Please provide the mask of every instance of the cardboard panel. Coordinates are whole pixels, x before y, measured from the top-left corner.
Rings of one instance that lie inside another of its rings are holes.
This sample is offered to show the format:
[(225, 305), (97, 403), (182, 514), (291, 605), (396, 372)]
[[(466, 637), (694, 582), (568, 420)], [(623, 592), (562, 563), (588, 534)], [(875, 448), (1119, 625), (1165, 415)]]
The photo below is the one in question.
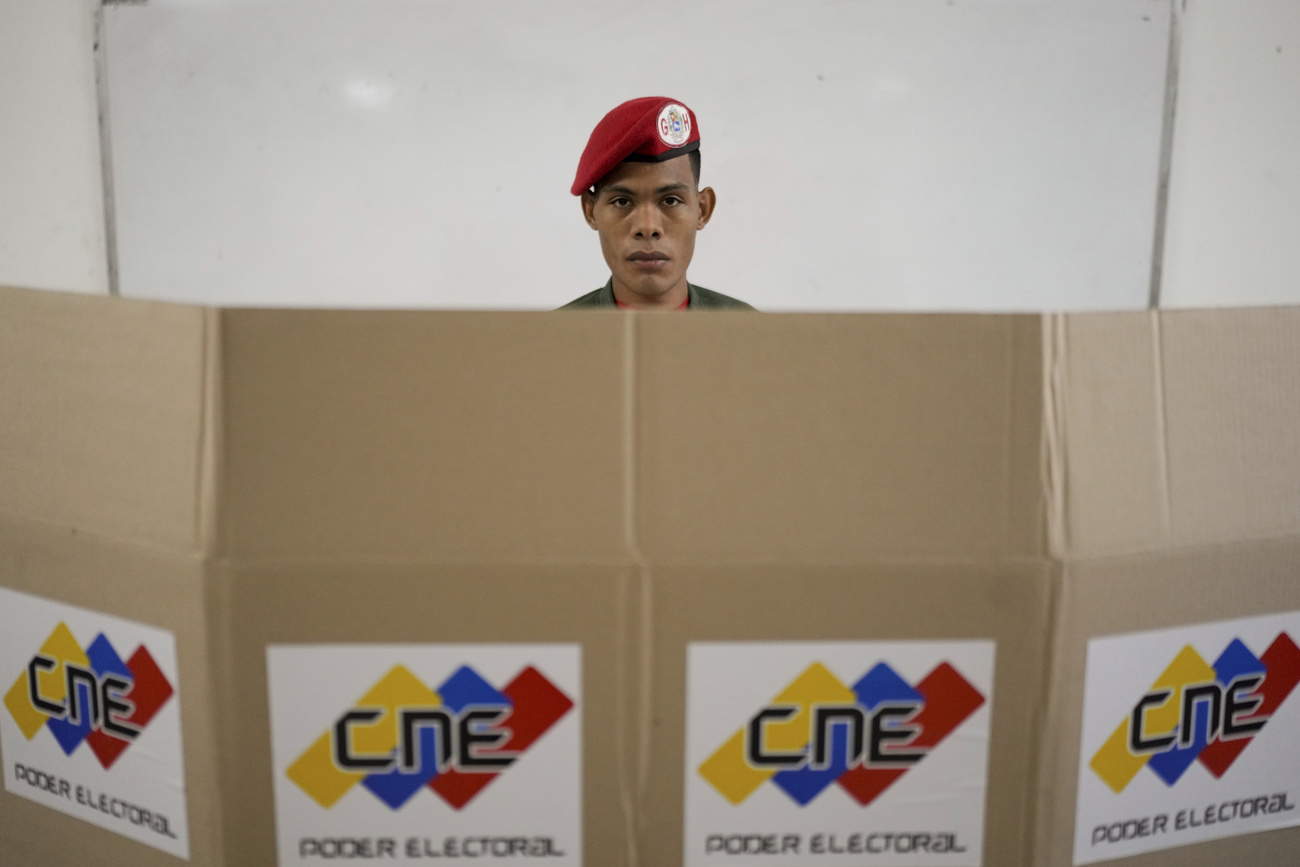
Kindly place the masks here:
[[(1081, 561), (1066, 564), (1062, 577), (1054, 642), (1039, 780), (1039, 808), (1034, 821), (1034, 864), (1049, 867), (1072, 865), (1086, 650), (1089, 638), (1197, 624), (1300, 609), (1300, 583), (1294, 579), (1300, 559), (1300, 541), (1293, 539), (1191, 549), (1174, 553)], [(1131, 857), (1115, 862), (1136, 867), (1209, 867), (1226, 863), (1248, 863), (1265, 867), (1292, 865), (1300, 838), (1300, 829), (1292, 828), (1231, 838)]]
[[(628, 649), (623, 642), (631, 612), (627, 571), (608, 567), (352, 566), (336, 563), (279, 567), (229, 566), (219, 568), (208, 599), (213, 623), (224, 639), (217, 655), (220, 667), (222, 755), (240, 757), (223, 763), (223, 791), (232, 793), (225, 806), (225, 843), (227, 864), (274, 863), (275, 837), (267, 682), (268, 645), (506, 643), (581, 643), (582, 663), (582, 740), (584, 859), (589, 864), (627, 865), (630, 836), (622, 797), (631, 758), (620, 730), (630, 729)], [(327, 729), (334, 719), (321, 719), (321, 729)]]
[(1167, 536), (1169, 519), (1165, 473), (1164, 426), (1159, 360), (1158, 321), (1152, 314), (1077, 315), (1066, 317), (1050, 351), (1055, 362), (1063, 365), (1053, 404), (1062, 415), (1057, 428), (1063, 436), (1051, 446), (1065, 467), (1065, 546), (1072, 551), (1139, 549), (1160, 543)]
[[(1039, 724), (1039, 698), (1044, 676), (1051, 568), (1046, 564), (977, 567), (953, 565), (903, 566), (865, 564), (852, 566), (676, 567), (657, 569), (653, 579), (653, 684), (650, 705), (653, 710), (648, 745), (650, 771), (641, 810), (639, 845), (647, 864), (681, 864), (687, 660), (687, 645), (701, 640), (754, 642), (990, 639), (995, 642), (996, 673), (990, 702), (992, 715), (982, 864), (1023, 865), (1029, 811), (1032, 734)], [(861, 812), (862, 831), (875, 819), (869, 807)]]
[(546, 562), (564, 558), (619, 557), (625, 539), (623, 356), (623, 324), (617, 317), (300, 311), (228, 311), (223, 314), (225, 419), (221, 517), (224, 551), (242, 557), (361, 557), (391, 561), (421, 559)]
[(1038, 485), (1041, 402), (1038, 322), (1031, 317), (951, 316), (840, 316), (758, 317), (721, 313), (707, 317), (643, 317), (638, 320), (637, 482), (639, 543), (654, 560), (847, 561), (904, 556), (985, 556), (1031, 554), (1041, 550), (1041, 491)]
[[(9, 518), (0, 518), (0, 586), (170, 630), (175, 638), (179, 676), (173, 700), (179, 700), (191, 864), (197, 867), (217, 867), (226, 863), (221, 856), (221, 811), (217, 788), (217, 715), (208, 662), (208, 635), (203, 614), (203, 566), (194, 558)], [(0, 864), (94, 864), (109, 867), (147, 867), (178, 864), (176, 857), (4, 791), (0, 791)], [(9, 688), (13, 672), (5, 672), (4, 690)], [(109, 772), (106, 783), (111, 786), (115, 776)]]
[(1300, 534), (1300, 415), (1300, 308), (1189, 312), (1167, 313), (1161, 317), (1167, 418), (1170, 499), (1174, 541), (1183, 545)]
[[(681, 863), (688, 648), (692, 642), (994, 641), (984, 864), (1070, 864), (1078, 770), (1085, 646), (1094, 637), (1300, 608), (1300, 479), (1296, 465), (1300, 311), (1088, 315), (1053, 318), (977, 316), (662, 316), (206, 310), (0, 290), (0, 585), (168, 629), (177, 637), (192, 858), (197, 865), (265, 863), (275, 858), (276, 840), (267, 646), (435, 644), (580, 644), (584, 858), (589, 864)], [(0, 862), (161, 864), (138, 844), (8, 794), (0, 795)], [(1138, 856), (1133, 865), (1286, 864), (1300, 838), (1288, 829)]]
[(200, 455), (204, 442), (206, 311), (182, 306), (0, 288), (0, 504), (1, 513), (177, 550), (194, 551), (200, 546)]
[(1138, 551), (1286, 535), (1300, 531), (1300, 465), (1294, 459), (1300, 440), (1300, 310), (1187, 311), (1146, 314), (1075, 315), (1066, 318), (1060, 346), (1051, 349), (1063, 359), (1064, 375), (1056, 403), (1061, 408), (1063, 437), (1054, 447), (1066, 464), (1067, 549), (1079, 554)]

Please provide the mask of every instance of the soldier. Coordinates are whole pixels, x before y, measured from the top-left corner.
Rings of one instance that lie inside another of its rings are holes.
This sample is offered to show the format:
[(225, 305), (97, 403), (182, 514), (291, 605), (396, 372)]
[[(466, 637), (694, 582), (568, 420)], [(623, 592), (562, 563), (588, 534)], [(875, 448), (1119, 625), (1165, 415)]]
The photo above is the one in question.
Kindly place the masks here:
[(604, 286), (573, 301), (563, 308), (622, 308), (652, 310), (754, 309), (744, 302), (687, 282), (687, 269), (693, 256), (696, 233), (709, 222), (717, 199), (712, 188), (699, 189), (700, 137), (695, 114), (681, 103), (665, 97), (646, 97), (627, 101), (610, 111), (595, 128), (582, 155), (571, 192), (580, 199), (587, 224), (599, 234), (602, 252), (612, 274)]

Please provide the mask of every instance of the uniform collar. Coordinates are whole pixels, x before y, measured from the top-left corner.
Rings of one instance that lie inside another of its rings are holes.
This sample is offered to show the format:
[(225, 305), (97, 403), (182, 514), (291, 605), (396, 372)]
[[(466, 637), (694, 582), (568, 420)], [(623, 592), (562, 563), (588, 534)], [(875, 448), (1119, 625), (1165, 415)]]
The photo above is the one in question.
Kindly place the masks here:
[[(603, 288), (600, 290), (599, 303), (601, 306), (618, 307), (613, 288), (611, 276)], [(688, 309), (699, 309), (700, 303), (698, 288), (688, 282)]]

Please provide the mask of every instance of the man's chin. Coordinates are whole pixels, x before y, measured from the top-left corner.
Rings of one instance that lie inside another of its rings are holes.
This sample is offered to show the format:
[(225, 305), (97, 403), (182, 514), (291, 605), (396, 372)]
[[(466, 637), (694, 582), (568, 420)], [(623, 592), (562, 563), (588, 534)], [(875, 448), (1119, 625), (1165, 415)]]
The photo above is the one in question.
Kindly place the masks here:
[(668, 294), (679, 281), (675, 280), (670, 281), (664, 280), (648, 280), (643, 278), (639, 280), (634, 279), (624, 281), (624, 285), (636, 295), (648, 301), (658, 301)]

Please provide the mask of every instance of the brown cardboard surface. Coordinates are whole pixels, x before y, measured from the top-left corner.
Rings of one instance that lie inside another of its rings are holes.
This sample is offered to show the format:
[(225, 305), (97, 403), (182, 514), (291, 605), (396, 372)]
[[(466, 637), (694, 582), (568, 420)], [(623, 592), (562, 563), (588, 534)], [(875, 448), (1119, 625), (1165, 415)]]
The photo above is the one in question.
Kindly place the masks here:
[[(178, 637), (193, 863), (231, 866), (272, 862), (274, 841), (265, 661), (268, 643), (567, 641), (583, 644), (585, 833), (588, 864), (670, 866), (681, 862), (685, 651), (690, 640), (997, 639), (985, 864), (1069, 864), (1078, 758), (1083, 652), (1088, 637), (1300, 607), (1300, 423), (1300, 310), (1049, 316), (676, 316), (222, 310), (2, 290), (0, 294), (0, 584), (168, 628)], [(167, 856), (3, 793), (0, 815), (0, 863), (163, 863)], [(1284, 863), (1300, 837), (1273, 831), (1128, 860), (1134, 864)]]
[(686, 645), (691, 641), (993, 637), (998, 641), (993, 758), (986, 826), (986, 863), (1023, 864), (1031, 761), (1023, 739), (1036, 729), (1037, 698), (1044, 670), (1050, 567), (1043, 553), (1041, 329), (1034, 317), (838, 316), (757, 317), (725, 314), (703, 318), (641, 316), (636, 322), (636, 541), (647, 562), (641, 578), (650, 609), (649, 689), (641, 766), (648, 769), (639, 842), (648, 864), (681, 864)]
[(219, 691), (229, 699), (220, 706), (221, 755), (240, 758), (222, 763), (222, 790), (242, 793), (226, 803), (224, 835), (227, 865), (272, 864), (276, 858), (266, 654), (271, 644), (381, 643), (577, 643), (582, 645), (584, 852), (586, 864), (627, 864), (630, 836), (622, 790), (631, 768), (631, 743), (618, 734), (632, 727), (628, 682), (632, 675), (621, 639), (632, 615), (628, 570), (608, 567), (410, 566), (322, 564), (261, 566), (226, 565), (216, 568), (208, 601), (214, 629), (221, 637), (216, 653)]
[(1164, 314), (1162, 336), (1168, 438), (1169, 488), (1175, 546), (1267, 538), (1300, 533), (1300, 367), (1300, 308), (1190, 312)]
[[(203, 565), (198, 558), (88, 534), (75, 529), (6, 518), (0, 518), (0, 579), (5, 587), (168, 629), (176, 639), (182, 731), (191, 854), (190, 863), (203, 867), (228, 863), (222, 858), (221, 815), (224, 804), (218, 795), (217, 772), (222, 759), (217, 750), (219, 699), (213, 692), (203, 594)], [(0, 865), (36, 865), (87, 864), (124, 867), (177, 864), (173, 856), (0, 790)]]
[(1052, 458), (1063, 465), (1064, 513), (1059, 520), (1067, 538), (1060, 540), (1063, 551), (1128, 550), (1159, 545), (1167, 538), (1169, 521), (1163, 444), (1164, 424), (1155, 314), (1136, 314), (1070, 316), (1050, 321), (1056, 326), (1049, 338), (1049, 365), (1062, 365), (1053, 377), (1053, 407), (1062, 417), (1054, 429), (1061, 437), (1051, 444)]
[(246, 310), (223, 312), (223, 463), (219, 473), (221, 550), (228, 556), (515, 562), (624, 557), (624, 483), (623, 328), (617, 317), (514, 314)]
[(1040, 453), (1041, 402), (1038, 319), (1031, 317), (957, 316), (755, 316), (720, 314), (706, 317), (640, 317), (637, 332), (637, 506), (639, 545), (646, 556), (659, 561), (859, 561), (883, 558), (1032, 556), (1042, 552)]
[(1028, 564), (999, 566), (927, 565), (665, 567), (656, 571), (652, 596), (653, 685), (649, 705), (652, 709), (644, 766), (650, 769), (640, 810), (639, 847), (648, 865), (680, 864), (682, 848), (686, 647), (691, 641), (902, 640), (983, 638), (996, 640), (995, 686), (985, 828), (984, 864), (1022, 865), (1029, 813), (1031, 741), (1039, 726), (1051, 584), (1048, 564)]
[(1182, 547), (1300, 533), (1300, 527), (1300, 408), (1300, 309), (1270, 309), (1077, 315), (1058, 319), (1048, 351), (1062, 366), (1056, 398), (1062, 436), (1056, 448), (1066, 467), (1068, 537), (1064, 551), (1082, 556)]
[(0, 289), (0, 468), (0, 513), (178, 550), (195, 551), (200, 545), (199, 476), (203, 435), (209, 311), (177, 305)]
[[(1300, 558), (1300, 538), (1294, 538), (1183, 550), (1168, 553), (1075, 561), (1065, 567), (1059, 604), (1039, 780), (1033, 863), (1047, 867), (1071, 865), (1079, 762), (1082, 695), (1087, 640), (1096, 637), (1217, 621), (1300, 608), (1300, 580), (1295, 579)], [(1300, 848), (1300, 828), (1246, 835), (1117, 860), (1109, 863), (1147, 867), (1248, 863), (1255, 867), (1291, 867)]]

